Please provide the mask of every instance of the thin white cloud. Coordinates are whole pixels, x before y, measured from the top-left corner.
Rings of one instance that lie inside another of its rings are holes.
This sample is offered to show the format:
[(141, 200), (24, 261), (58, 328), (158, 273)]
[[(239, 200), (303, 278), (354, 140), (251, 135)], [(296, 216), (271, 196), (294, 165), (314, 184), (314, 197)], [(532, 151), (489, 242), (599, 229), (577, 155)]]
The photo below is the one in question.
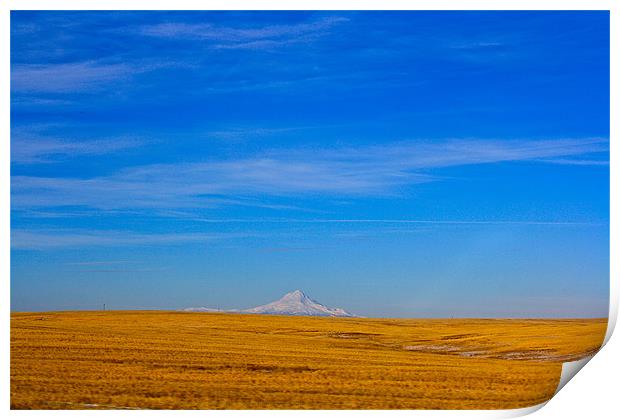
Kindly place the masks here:
[(346, 194), (350, 195), (387, 193), (388, 187), (400, 184), (408, 184), (431, 181), (432, 177), (421, 174), (409, 174), (388, 166), (345, 162), (293, 161), (260, 158), (224, 162), (154, 165), (127, 169), (113, 176), (84, 179), (70, 178), (50, 178), (26, 176), (12, 176), (12, 202), (15, 208), (46, 206), (85, 206), (102, 209), (137, 208), (187, 208), (234, 204), (238, 201), (211, 197), (219, 195), (266, 194), (278, 196), (300, 194)]
[[(11, 67), (11, 92), (20, 94), (63, 93), (69, 93), (93, 91), (99, 91), (112, 83), (127, 80), (136, 75), (155, 70), (168, 67), (192, 67), (189, 63), (166, 62), (145, 62), (133, 61), (121, 63), (108, 63), (93, 60), (87, 61), (51, 64), (16, 64)], [(17, 101), (24, 100), (18, 96)]]
[(68, 100), (62, 99), (42, 98), (35, 96), (17, 96), (11, 99), (11, 105), (13, 108), (18, 107), (22, 107), (26, 108), (33, 107), (38, 107), (45, 108), (43, 107), (66, 106), (71, 105), (74, 103)]
[[(390, 225), (395, 224), (434, 225), (513, 225), (534, 226), (538, 225), (545, 226), (601, 226), (601, 223), (583, 222), (543, 221), (517, 220), (435, 220), (413, 219), (289, 219), (273, 219), (264, 218), (260, 219), (193, 219), (201, 222), (218, 224), (235, 223), (278, 223), (293, 224), (297, 223), (302, 224), (388, 224)], [(402, 232), (402, 230), (394, 230), (394, 232)]]
[(540, 161), (545, 159), (573, 157), (591, 153), (609, 152), (609, 139), (599, 137), (577, 138), (534, 140), (510, 140), (454, 139), (438, 142), (419, 141), (415, 142), (403, 142), (386, 146), (381, 145), (355, 149), (326, 151), (327, 156), (332, 156), (346, 154), (352, 159), (367, 160), (379, 155), (382, 159), (410, 169), (419, 169), (514, 161)]
[(139, 29), (139, 33), (144, 36), (173, 39), (207, 41), (212, 42), (212, 47), (226, 49), (269, 49), (292, 44), (311, 41), (325, 34), (329, 29), (338, 24), (348, 21), (349, 19), (342, 17), (327, 17), (309, 22), (303, 22), (287, 25), (268, 25), (257, 27), (234, 27), (220, 26), (208, 23), (194, 23), (170, 22), (143, 26)]
[(21, 164), (46, 163), (74, 157), (103, 155), (141, 146), (145, 143), (142, 139), (129, 137), (103, 138), (85, 140), (69, 139), (63, 139), (55, 137), (45, 136), (35, 133), (15, 131), (11, 137), (11, 162)]
[(64, 265), (75, 266), (92, 266), (111, 265), (124, 264), (128, 263), (132, 263), (134, 261), (124, 260), (116, 260), (112, 261), (86, 261), (72, 262), (68, 262), (64, 263)]
[(129, 64), (104, 64), (93, 61), (55, 64), (22, 64), (13, 66), (11, 70), (11, 92), (66, 92), (75, 91), (98, 87), (106, 83), (129, 77), (138, 70)]
[(273, 197), (306, 195), (339, 196), (376, 196), (397, 194), (401, 188), (415, 184), (435, 181), (440, 178), (426, 174), (428, 170), (446, 167), (516, 161), (536, 161), (542, 159), (565, 158), (608, 151), (608, 140), (600, 138), (572, 139), (508, 141), (456, 140), (437, 142), (408, 142), (356, 148), (275, 151), (264, 155), (234, 160), (149, 165), (127, 168), (113, 175), (90, 178), (51, 178), (28, 176), (14, 176), (11, 180), (13, 209), (25, 209), (38, 207), (81, 206), (107, 210), (130, 209), (172, 209), (208, 207), (239, 203), (238, 196)]
[(158, 272), (164, 270), (160, 268), (143, 268), (141, 269), (92, 269), (76, 270), (72, 270), (69, 272), (82, 273), (130, 273), (153, 272)]
[(470, 41), (472, 42), (467, 42), (454, 44), (450, 46), (450, 48), (460, 50), (476, 50), (495, 49), (505, 47), (505, 43), (494, 41)]
[(53, 248), (61, 248), (102, 246), (106, 247), (160, 245), (169, 245), (193, 242), (205, 242), (243, 237), (249, 235), (225, 233), (220, 234), (188, 233), (146, 233), (103, 230), (75, 230), (69, 229), (43, 230), (11, 229), (11, 249), (28, 250), (41, 250)]
[(540, 162), (552, 164), (566, 165), (587, 166), (609, 166), (609, 161), (605, 160), (581, 159), (568, 159), (564, 158), (564, 159), (559, 158), (557, 159), (541, 159), (537, 161)]
[(308, 126), (300, 126), (298, 127), (279, 127), (275, 128), (267, 127), (260, 127), (232, 128), (219, 130), (215, 130), (207, 132), (206, 135), (210, 138), (227, 141), (241, 141), (249, 139), (266, 138), (275, 135), (294, 131), (315, 128)]

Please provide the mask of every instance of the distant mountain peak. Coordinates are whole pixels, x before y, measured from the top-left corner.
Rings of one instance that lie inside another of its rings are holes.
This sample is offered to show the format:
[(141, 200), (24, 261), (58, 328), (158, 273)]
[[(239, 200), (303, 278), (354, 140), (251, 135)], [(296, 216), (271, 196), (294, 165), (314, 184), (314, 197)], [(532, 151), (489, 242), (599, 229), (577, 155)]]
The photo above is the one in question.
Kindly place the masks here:
[(295, 290), (295, 291), (285, 294), (280, 300), (294, 301), (302, 301), (310, 299), (303, 291), (299, 290)]
[(267, 314), (294, 315), (317, 316), (350, 317), (355, 316), (340, 308), (330, 308), (312, 299), (299, 289), (286, 294), (278, 300), (273, 302), (243, 311), (244, 313)]
[(312, 299), (302, 291), (298, 289), (291, 292), (287, 293), (278, 300), (267, 304), (244, 310), (234, 310), (224, 311), (207, 308), (188, 308), (184, 311), (195, 312), (225, 312), (238, 313), (261, 314), (286, 315), (309, 316), (351, 317), (356, 316), (340, 308), (330, 308)]

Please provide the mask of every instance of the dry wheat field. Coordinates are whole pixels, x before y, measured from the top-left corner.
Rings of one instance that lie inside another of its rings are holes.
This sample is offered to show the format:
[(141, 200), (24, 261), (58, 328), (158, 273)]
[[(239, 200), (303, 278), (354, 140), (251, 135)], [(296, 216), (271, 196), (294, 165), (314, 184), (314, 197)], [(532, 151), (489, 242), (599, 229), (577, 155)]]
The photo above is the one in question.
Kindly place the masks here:
[(97, 312), (11, 313), (11, 408), (16, 409), (425, 409), (500, 409), (525, 407), (543, 402), (552, 396), (558, 383), (562, 363), (596, 353), (603, 339), (607, 323), (606, 319), (558, 320), (447, 319), (439, 320), (332, 318), (146, 311)]

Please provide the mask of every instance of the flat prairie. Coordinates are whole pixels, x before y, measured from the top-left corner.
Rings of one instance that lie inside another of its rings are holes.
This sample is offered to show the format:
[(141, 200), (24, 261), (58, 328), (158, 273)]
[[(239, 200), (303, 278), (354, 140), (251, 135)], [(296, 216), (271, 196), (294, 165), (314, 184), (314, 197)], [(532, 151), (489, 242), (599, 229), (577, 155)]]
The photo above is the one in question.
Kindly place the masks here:
[(431, 409), (504, 409), (531, 406), (550, 399), (558, 384), (562, 363), (594, 354), (601, 345), (607, 325), (607, 319), (387, 319), (303, 317), (150, 311), (100, 312), (11, 313), (11, 409)]

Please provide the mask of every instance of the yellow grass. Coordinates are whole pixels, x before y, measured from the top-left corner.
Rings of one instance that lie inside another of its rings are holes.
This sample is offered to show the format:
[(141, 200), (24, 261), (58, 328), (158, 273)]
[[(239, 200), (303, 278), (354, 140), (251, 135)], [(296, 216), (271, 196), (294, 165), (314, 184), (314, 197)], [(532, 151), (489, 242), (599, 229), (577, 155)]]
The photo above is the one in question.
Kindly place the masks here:
[(423, 320), (318, 318), (251, 315), (132, 311), (114, 312), (12, 313), (11, 319), (11, 408), (73, 409), (94, 408), (311, 409), (361, 408), (488, 409), (525, 407), (543, 402), (552, 396), (559, 380), (562, 362), (596, 353), (605, 335), (606, 320)]

